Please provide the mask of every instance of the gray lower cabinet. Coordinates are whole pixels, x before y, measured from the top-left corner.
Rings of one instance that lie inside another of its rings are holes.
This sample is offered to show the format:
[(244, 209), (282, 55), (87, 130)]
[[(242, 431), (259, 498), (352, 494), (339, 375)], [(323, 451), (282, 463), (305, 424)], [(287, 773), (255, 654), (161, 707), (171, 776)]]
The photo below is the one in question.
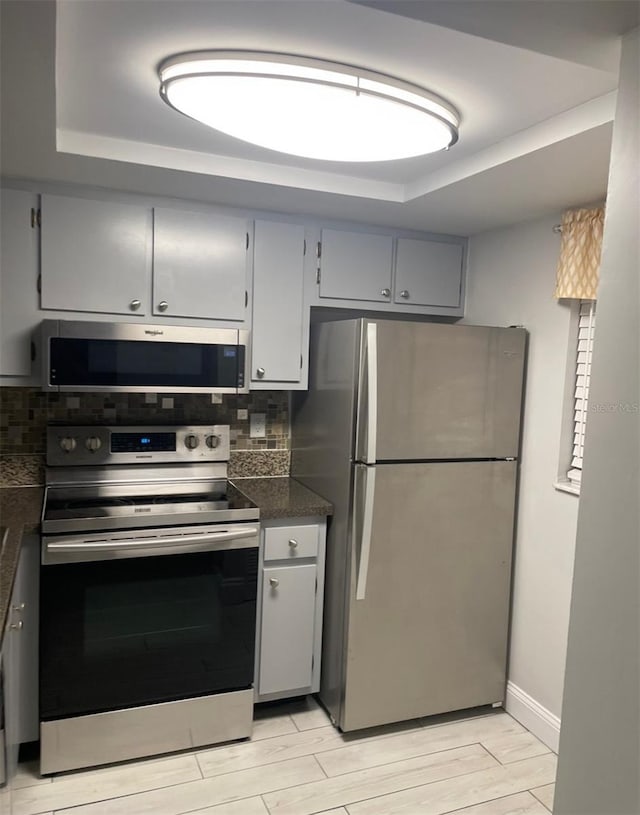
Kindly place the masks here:
[(260, 560), (255, 687), (257, 702), (317, 692), (319, 688), (323, 601), (326, 519), (311, 519), (287, 519), (283, 521), (267, 521), (263, 523)]
[(20, 744), (38, 739), (38, 603), (39, 539), (37, 535), (31, 535), (24, 539), (9, 605), (9, 612), (3, 638), (0, 662), (0, 675), (2, 683), (4, 716), (4, 785), (0, 790), (0, 812), (11, 812), (11, 797)]

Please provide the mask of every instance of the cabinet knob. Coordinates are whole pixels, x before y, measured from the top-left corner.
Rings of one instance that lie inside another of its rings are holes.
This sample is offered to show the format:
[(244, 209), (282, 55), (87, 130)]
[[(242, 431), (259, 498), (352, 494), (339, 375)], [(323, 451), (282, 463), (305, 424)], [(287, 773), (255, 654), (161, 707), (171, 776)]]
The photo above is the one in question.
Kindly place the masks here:
[(409, 291), (407, 290), (402, 290), (400, 293), (400, 297), (404, 299), (409, 299), (410, 295)]
[(273, 588), (277, 588), (279, 585), (279, 579), (272, 577), (269, 580), (270, 586)]
[(24, 625), (24, 620), (20, 620), (15, 623), (10, 624), (9, 629), (18, 631), (22, 629)]
[(290, 539), (288, 542), (291, 549), (297, 549), (298, 545), (298, 542), (294, 539)]
[(389, 297), (391, 293), (390, 289), (388, 288), (383, 288), (380, 293), (381, 295), (385, 297)]
[(256, 372), (258, 377), (261, 378), (263, 378), (266, 372), (264, 368), (260, 367), (258, 367)]
[(12, 606), (12, 611), (19, 612), (23, 611), (25, 608), (25, 603), (23, 602), (16, 605)]
[(130, 310), (134, 311), (138, 310), (141, 306), (141, 301), (138, 299), (134, 299), (129, 303)]
[(158, 310), (163, 312), (167, 310), (168, 308), (168, 302), (163, 300), (158, 305)]

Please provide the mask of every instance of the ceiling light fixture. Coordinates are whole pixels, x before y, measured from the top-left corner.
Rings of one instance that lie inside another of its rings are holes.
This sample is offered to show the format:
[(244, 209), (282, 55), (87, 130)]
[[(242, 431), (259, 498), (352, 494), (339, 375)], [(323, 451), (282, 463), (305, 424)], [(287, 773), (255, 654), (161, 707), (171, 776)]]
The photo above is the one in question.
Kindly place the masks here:
[(337, 63), (278, 54), (240, 51), (209, 51), (184, 54), (165, 60), (159, 67), (160, 93), (165, 102), (183, 114), (234, 137), (281, 153), (321, 160), (352, 162), (376, 162), (418, 156), (449, 148), (458, 138), (459, 117), (455, 109), (442, 99), (422, 88), (385, 75)]

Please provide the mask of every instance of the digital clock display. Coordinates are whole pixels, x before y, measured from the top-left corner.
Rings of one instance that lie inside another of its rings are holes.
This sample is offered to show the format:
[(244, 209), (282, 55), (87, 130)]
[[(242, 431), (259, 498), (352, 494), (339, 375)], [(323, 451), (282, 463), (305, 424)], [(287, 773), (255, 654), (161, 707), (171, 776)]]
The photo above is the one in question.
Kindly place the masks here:
[(116, 432), (111, 434), (111, 453), (120, 453), (155, 452), (172, 452), (176, 451), (176, 432), (168, 432), (148, 433), (144, 434), (128, 432)]

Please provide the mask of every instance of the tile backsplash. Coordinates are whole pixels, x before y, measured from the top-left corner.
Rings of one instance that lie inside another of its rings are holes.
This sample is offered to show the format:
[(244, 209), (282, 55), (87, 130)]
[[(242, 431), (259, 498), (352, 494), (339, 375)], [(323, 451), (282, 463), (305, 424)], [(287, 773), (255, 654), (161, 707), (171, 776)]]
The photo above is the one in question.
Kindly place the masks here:
[[(17, 471), (21, 469), (29, 473), (27, 483), (31, 483), (45, 453), (46, 425), (51, 424), (132, 424), (229, 424), (231, 428), (231, 452), (230, 475), (289, 475), (289, 394), (283, 391), (268, 391), (239, 395), (220, 395), (221, 403), (213, 404), (209, 394), (79, 393), (45, 393), (35, 388), (0, 387), (0, 456), (3, 460), (4, 476), (0, 482), (18, 483)], [(266, 438), (252, 439), (249, 435), (249, 415), (262, 412), (266, 417)]]

